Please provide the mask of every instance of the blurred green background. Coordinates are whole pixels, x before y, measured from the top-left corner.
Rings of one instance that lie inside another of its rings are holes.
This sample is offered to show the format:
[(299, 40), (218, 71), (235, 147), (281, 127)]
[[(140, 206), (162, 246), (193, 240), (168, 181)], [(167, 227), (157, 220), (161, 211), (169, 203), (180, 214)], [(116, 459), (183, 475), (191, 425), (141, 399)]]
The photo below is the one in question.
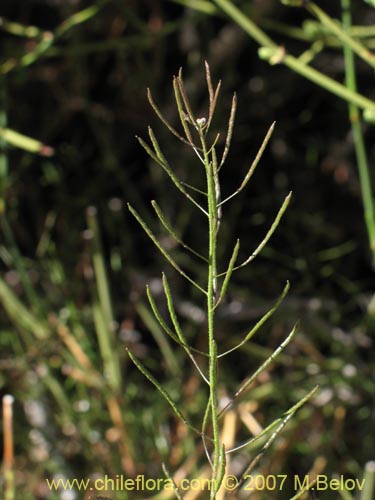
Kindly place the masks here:
[[(366, 462), (374, 458), (373, 347), (374, 314), (373, 274), (347, 103), (280, 64), (271, 65), (258, 57), (259, 46), (211, 2), (190, 3), (164, 0), (109, 0), (101, 2), (46, 0), (1, 0), (0, 44), (1, 130), (8, 128), (47, 145), (18, 144), (1, 134), (0, 339), (0, 392), (14, 395), (15, 499), (84, 498), (82, 491), (70, 497), (47, 490), (45, 477), (89, 477), (93, 474), (160, 477), (162, 460), (174, 471), (193, 456), (188, 476), (196, 477), (207, 463), (199, 442), (176, 420), (168, 405), (128, 360), (124, 345), (130, 346), (197, 424), (201, 420), (206, 394), (182, 352), (163, 338), (148, 311), (144, 289), (147, 282), (161, 299), (160, 272), (169, 268), (125, 208), (130, 201), (167, 246), (173, 245), (151, 214), (150, 201), (155, 198), (191, 246), (201, 246), (206, 231), (164, 174), (146, 155), (134, 136), (145, 136), (150, 123), (177, 173), (192, 183), (199, 175), (196, 161), (157, 120), (146, 98), (147, 86), (169, 120), (177, 125), (171, 77), (183, 66), (184, 79), (198, 116), (205, 116), (207, 104), (203, 61), (208, 60), (214, 82), (222, 79), (222, 92), (214, 128), (226, 130), (232, 94), (236, 90), (239, 104), (230, 154), (221, 184), (227, 194), (239, 185), (273, 120), (276, 128), (249, 188), (226, 209), (222, 232), (222, 259), (227, 263), (234, 239), (240, 236), (244, 258), (261, 241), (287, 192), (293, 190), (293, 201), (266, 250), (245, 270), (235, 275), (227, 303), (222, 307), (217, 335), (221, 350), (232, 347), (274, 302), (289, 279), (292, 289), (279, 310), (245, 349), (224, 361), (220, 371), (222, 396), (228, 395), (280, 344), (296, 321), (301, 321), (297, 337), (246, 398), (262, 427), (287, 410), (317, 383), (319, 394), (301, 410), (259, 464), (259, 474), (305, 474), (311, 471), (362, 478)], [(274, 0), (234, 2), (279, 44), (296, 57), (308, 50), (314, 68), (343, 83), (345, 68), (341, 41), (318, 28), (307, 9), (287, 7)], [(174, 273), (170, 272), (181, 318), (192, 344), (203, 349), (204, 317), (197, 297)], [(375, 49), (375, 10), (367, 2), (352, 1), (353, 26), (362, 27), (359, 37), (368, 48)], [(355, 58), (359, 93), (375, 100), (374, 70), (361, 59)], [(374, 181), (375, 147), (373, 124), (362, 123), (371, 177)], [(340, 1), (317, 1), (318, 5), (333, 18), (341, 18)], [(290, 481), (284, 492), (256, 493), (251, 498), (291, 498), (294, 492)], [(234, 472), (239, 474), (254, 451), (243, 449), (233, 461)], [(238, 421), (235, 443), (247, 440), (250, 432)], [(202, 272), (175, 248), (181, 263), (196, 273)], [(333, 498), (329, 491), (318, 494), (320, 499)], [(110, 498), (128, 498), (118, 492)]]

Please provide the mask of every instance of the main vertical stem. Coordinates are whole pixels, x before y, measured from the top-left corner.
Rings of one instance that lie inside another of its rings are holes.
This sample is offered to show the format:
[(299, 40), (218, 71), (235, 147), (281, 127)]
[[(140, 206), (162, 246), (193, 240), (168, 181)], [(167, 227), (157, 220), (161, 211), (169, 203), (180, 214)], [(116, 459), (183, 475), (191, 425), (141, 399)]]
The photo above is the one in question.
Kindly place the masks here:
[(210, 398), (214, 447), (214, 452), (211, 491), (210, 494), (211, 500), (216, 498), (217, 485), (215, 484), (217, 480), (219, 466), (220, 448), (218, 423), (217, 402), (217, 379), (216, 374), (217, 352), (214, 334), (214, 310), (216, 290), (216, 255), (217, 223), (218, 225), (214, 173), (214, 166), (207, 151), (205, 143), (205, 139), (201, 130), (201, 139), (203, 150), (205, 165), (207, 183), (208, 205), (209, 246), (207, 293), (208, 348), (209, 348), (209, 376)]

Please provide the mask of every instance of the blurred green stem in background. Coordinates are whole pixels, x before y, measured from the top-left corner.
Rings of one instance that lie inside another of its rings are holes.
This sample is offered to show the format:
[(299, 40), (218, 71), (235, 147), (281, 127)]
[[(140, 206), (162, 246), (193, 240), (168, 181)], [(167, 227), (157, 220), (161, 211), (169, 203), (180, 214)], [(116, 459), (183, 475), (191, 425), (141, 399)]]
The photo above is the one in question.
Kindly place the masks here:
[(90, 19), (100, 12), (103, 7), (108, 3), (108, 0), (102, 0), (74, 14), (64, 21), (56, 28), (54, 32), (46, 31), (42, 32), (31, 26), (24, 26), (20, 24), (12, 23), (5, 21), (6, 31), (14, 33), (15, 29), (18, 35), (23, 36), (31, 36), (31, 32), (40, 39), (33, 50), (26, 53), (19, 59), (9, 59), (0, 65), (0, 74), (6, 74), (15, 69), (26, 67), (34, 63), (54, 44), (56, 40), (64, 36), (70, 30), (74, 27), (83, 23)]
[[(359, 111), (357, 106), (353, 103), (349, 103), (349, 116), (352, 129), (353, 139), (357, 162), (363, 202), (364, 211), (364, 215), (372, 256), (372, 262), (374, 268), (375, 266), (375, 218), (374, 201), (367, 157)], [(355, 65), (354, 57), (352, 47), (347, 44), (343, 44), (345, 66), (346, 86), (351, 90), (356, 92), (357, 87)], [(350, 0), (341, 0), (342, 12), (342, 22), (344, 30), (348, 32), (351, 27), (351, 4)]]
[(267, 54), (265, 50), (260, 54), (272, 64), (284, 64), (291, 69), (323, 88), (351, 103), (355, 104), (372, 116), (375, 111), (375, 103), (364, 96), (348, 88), (306, 64), (304, 64), (297, 58), (286, 53), (262, 30), (247, 16), (240, 10), (229, 0), (213, 0), (231, 19), (244, 29), (244, 31), (260, 44), (262, 49), (268, 49)]
[(35, 313), (41, 313), (41, 306), (26, 268), (24, 260), (20, 252), (15, 239), (12, 228), (8, 221), (6, 214), (5, 191), (6, 191), (8, 175), (7, 138), (1, 133), (8, 130), (7, 125), (6, 94), (6, 82), (4, 77), (0, 76), (0, 229), (11, 258), (14, 267), (18, 274), (29, 303)]
[(119, 357), (115, 355), (116, 333), (116, 327), (113, 310), (109, 283), (101, 239), (99, 224), (97, 218), (97, 209), (92, 206), (87, 208), (87, 221), (88, 227), (92, 234), (92, 256), (95, 278), (95, 288), (93, 300), (93, 313), (100, 351), (102, 357), (104, 370), (109, 385), (116, 395), (120, 394), (121, 390), (121, 371)]
[[(5, 209), (5, 205), (4, 194), (5, 188), (8, 169), (8, 165), (6, 153), (5, 151), (6, 147), (6, 142), (0, 133), (0, 216), (2, 215)], [(6, 94), (5, 81), (4, 77), (0, 76), (0, 129), (5, 129), (7, 125), (7, 119), (5, 103), (6, 101)]]
[[(342, 0), (343, 23), (342, 27), (314, 3), (290, 0), (285, 0), (281, 3), (291, 6), (304, 7), (319, 20), (322, 29), (337, 37), (341, 43), (344, 51), (346, 79), (345, 86), (307, 64), (315, 57), (314, 46), (297, 58), (288, 54), (283, 46), (279, 46), (258, 26), (230, 0), (217, 0), (188, 2), (184, 0), (170, 0), (175, 2), (211, 15), (215, 15), (223, 12), (238, 25), (253, 39), (261, 46), (259, 50), (259, 57), (268, 61), (271, 65), (282, 64), (314, 83), (346, 101), (349, 106), (349, 111), (358, 166), (364, 210), (364, 217), (367, 230), (372, 261), (375, 267), (375, 214), (373, 196), (359, 110), (363, 110), (363, 116), (366, 121), (373, 122), (375, 117), (375, 102), (357, 92), (353, 51), (373, 68), (375, 67), (375, 56), (364, 44), (353, 37), (350, 12), (350, 0)], [(322, 48), (318, 47), (318, 53)]]
[[(329, 16), (317, 5), (313, 2), (308, 2), (306, 6), (307, 10), (311, 13), (329, 30), (339, 38), (344, 46), (349, 48), (372, 67), (375, 68), (375, 55), (368, 50), (363, 44), (352, 37), (350, 33), (351, 22), (350, 21), (347, 30), (343, 21), (343, 29), (339, 23), (334, 20)], [(347, 9), (350, 9), (350, 0), (347, 2), (342, 1), (343, 10), (346, 2), (348, 4)]]

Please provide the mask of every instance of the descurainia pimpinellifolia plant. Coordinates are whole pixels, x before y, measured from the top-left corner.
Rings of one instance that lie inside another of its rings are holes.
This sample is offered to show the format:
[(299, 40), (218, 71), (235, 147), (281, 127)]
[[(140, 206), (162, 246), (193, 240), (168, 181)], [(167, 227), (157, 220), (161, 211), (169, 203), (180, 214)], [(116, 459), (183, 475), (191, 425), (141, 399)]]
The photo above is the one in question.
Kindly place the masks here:
[[(315, 393), (315, 388), (255, 437), (233, 449), (226, 449), (220, 438), (221, 418), (245, 392), (250, 385), (290, 343), (296, 331), (296, 324), (285, 339), (266, 361), (250, 376), (242, 384), (224, 408), (218, 409), (218, 365), (226, 355), (230, 355), (249, 341), (280, 305), (289, 290), (289, 282), (272, 308), (254, 325), (237, 345), (222, 353), (216, 343), (216, 314), (225, 297), (233, 273), (251, 263), (263, 249), (276, 229), (291, 199), (291, 192), (287, 195), (262, 241), (243, 261), (239, 260), (240, 240), (234, 242), (231, 257), (224, 268), (218, 260), (218, 246), (225, 244), (220, 239), (220, 227), (225, 205), (244, 190), (251, 178), (271, 137), (275, 124), (271, 125), (255, 158), (238, 188), (233, 193), (221, 196), (220, 177), (228, 156), (234, 125), (237, 98), (233, 96), (226, 137), (222, 153), (218, 154), (219, 133), (211, 136), (210, 131), (220, 90), (221, 82), (214, 89), (209, 66), (206, 62), (206, 75), (209, 103), (207, 117), (197, 117), (192, 108), (184, 83), (181, 70), (173, 80), (174, 95), (183, 133), (176, 130), (163, 115), (154, 101), (151, 92), (147, 92), (149, 102), (158, 117), (172, 134), (180, 141), (192, 149), (203, 169), (205, 186), (192, 186), (180, 180), (166, 158), (151, 127), (147, 128), (151, 145), (138, 137), (139, 142), (156, 164), (162, 168), (175, 186), (206, 220), (209, 248), (194, 250), (181, 239), (155, 200), (150, 203), (163, 227), (185, 250), (204, 262), (206, 271), (206, 283), (197, 282), (196, 277), (184, 271), (169, 251), (163, 245), (134, 208), (129, 204), (129, 210), (158, 249), (169, 263), (189, 284), (200, 292), (204, 301), (207, 324), (207, 352), (201, 352), (189, 345), (179, 320), (170, 286), (165, 273), (161, 276), (171, 327), (167, 323), (159, 309), (150, 287), (146, 288), (148, 300), (154, 315), (164, 332), (183, 349), (194, 365), (207, 388), (207, 403), (200, 429), (196, 428), (166, 390), (128, 348), (128, 354), (135, 365), (167, 401), (177, 416), (202, 440), (211, 469), (210, 498), (215, 500), (220, 488), (225, 488), (226, 462), (227, 454), (258, 441), (263, 445), (237, 482), (239, 488), (245, 475), (252, 470), (286, 424), (300, 407)], [(176, 483), (174, 488), (177, 498), (182, 498)], [(173, 479), (164, 464), (163, 469), (168, 478)], [(197, 360), (206, 359), (207, 363), (201, 365)]]

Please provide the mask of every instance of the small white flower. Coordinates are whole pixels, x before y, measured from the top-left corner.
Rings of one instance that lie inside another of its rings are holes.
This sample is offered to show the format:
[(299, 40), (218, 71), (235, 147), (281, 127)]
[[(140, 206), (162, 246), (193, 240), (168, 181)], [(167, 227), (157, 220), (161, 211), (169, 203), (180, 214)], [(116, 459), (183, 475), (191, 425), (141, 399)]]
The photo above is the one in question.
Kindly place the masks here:
[(200, 118), (198, 118), (197, 121), (197, 125), (200, 127), (204, 127), (204, 126), (206, 123), (206, 118), (202, 117)]

